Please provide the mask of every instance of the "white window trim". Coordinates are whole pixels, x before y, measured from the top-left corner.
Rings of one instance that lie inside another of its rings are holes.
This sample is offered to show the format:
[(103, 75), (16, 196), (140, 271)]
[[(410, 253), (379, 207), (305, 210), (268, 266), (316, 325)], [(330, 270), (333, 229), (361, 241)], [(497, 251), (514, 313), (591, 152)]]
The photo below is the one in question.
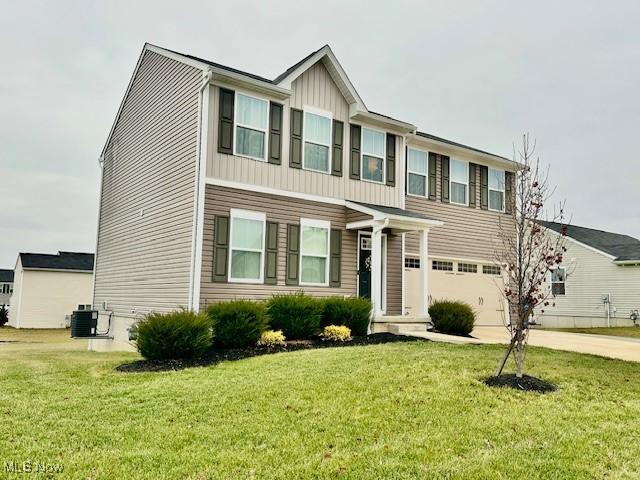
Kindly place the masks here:
[[(300, 218), (300, 249), (299, 272), (300, 285), (305, 286), (329, 286), (329, 270), (330, 264), (329, 260), (331, 255), (330, 248), (331, 223), (328, 221), (314, 219)], [(323, 283), (303, 282), (302, 279), (302, 261), (304, 256), (320, 258), (322, 256), (314, 255), (305, 255), (304, 248), (302, 231), (304, 227), (308, 227), (323, 228), (327, 230), (327, 253), (325, 257), (325, 280)]]
[[(361, 125), (361, 138), (360, 167), (361, 165), (360, 177), (361, 181), (385, 185), (386, 183), (386, 143), (387, 139), (386, 136), (387, 132), (376, 128), (366, 127)], [(364, 130), (366, 129), (375, 132), (381, 133), (384, 137), (383, 144), (383, 153), (382, 158), (377, 155), (364, 152)], [(371, 180), (364, 177), (364, 157), (365, 155), (376, 158), (381, 158), (382, 160), (382, 181)]]
[[(491, 178), (491, 172), (502, 171), (505, 179), (502, 183), (502, 190), (491, 188), (488, 184), (488, 199), (487, 197), (488, 210), (501, 213), (505, 213), (506, 194), (505, 190), (506, 176), (506, 172), (505, 170), (488, 167), (488, 171), (489, 179)], [(495, 209), (491, 208), (490, 195), (491, 191), (497, 192), (501, 192), (503, 195), (502, 209)]]
[[(230, 209), (229, 254), (228, 266), (229, 272), (228, 283), (251, 283), (260, 284), (264, 283), (264, 267), (265, 255), (266, 233), (266, 213), (237, 209)], [(255, 249), (240, 248), (234, 249), (233, 242), (233, 237), (234, 219), (239, 218), (250, 220), (262, 221), (262, 246), (261, 250)], [(234, 250), (251, 252), (257, 252), (261, 253), (260, 266), (260, 277), (256, 279), (236, 278), (232, 277), (232, 256)]]
[[(449, 203), (456, 205), (469, 206), (469, 163), (468, 161), (455, 158), (451, 158), (450, 160), (466, 164), (466, 181), (465, 183), (458, 181), (453, 181), (451, 173), (451, 165), (449, 171)], [(465, 203), (454, 202), (452, 199), (452, 187), (453, 183), (466, 186)]]
[[(259, 96), (242, 91), (235, 91), (234, 96), (234, 124), (233, 148), (234, 156), (242, 157), (260, 161), (267, 162), (269, 133), (269, 116), (270, 100)], [(263, 129), (243, 124), (238, 122), (238, 106), (237, 95), (241, 95), (265, 102), (267, 103), (267, 109), (266, 128)], [(240, 127), (262, 132), (265, 134), (264, 149), (264, 158), (257, 157), (237, 152), (237, 127)]]
[[(406, 179), (407, 191), (407, 195), (419, 198), (428, 198), (429, 196), (429, 153), (428, 151), (413, 147), (407, 147), (407, 157), (406, 161), (407, 167)], [(427, 157), (426, 172), (425, 174), (411, 170), (409, 169), (409, 165), (408, 156), (409, 150), (414, 150), (420, 152), (425, 153)], [(425, 177), (425, 196), (421, 195), (410, 192), (409, 187), (409, 174), (419, 175)]]
[[(551, 292), (554, 297), (559, 296), (566, 296), (566, 280), (567, 282), (566, 268), (563, 266), (558, 266), (551, 271), (549, 271), (549, 282), (551, 286)], [(564, 274), (564, 281), (553, 281), (553, 270), (559, 270), (559, 269), (563, 270)], [(553, 295), (553, 285), (555, 284), (564, 284), (564, 293), (559, 295)]]
[[(333, 116), (331, 112), (326, 111), (307, 105), (303, 105), (303, 132), (302, 155), (302, 169), (304, 170), (327, 174), (331, 175), (332, 165), (332, 146), (333, 138), (332, 140), (333, 130)], [(328, 118), (330, 122), (330, 136), (328, 144), (319, 143), (314, 141), (309, 141), (309, 143), (316, 145), (324, 146), (328, 147), (328, 162), (326, 171), (322, 170), (305, 167), (305, 143), (307, 142), (306, 133), (306, 125), (305, 116), (307, 112), (322, 117)]]

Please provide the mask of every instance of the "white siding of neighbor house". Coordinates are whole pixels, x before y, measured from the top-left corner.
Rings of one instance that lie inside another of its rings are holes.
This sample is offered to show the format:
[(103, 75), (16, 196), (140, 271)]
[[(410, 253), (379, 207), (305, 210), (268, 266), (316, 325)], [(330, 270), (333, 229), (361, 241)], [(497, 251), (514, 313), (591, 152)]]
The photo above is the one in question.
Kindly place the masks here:
[[(566, 242), (567, 251), (564, 256), (563, 266), (567, 267), (568, 277), (565, 285), (566, 295), (553, 298), (549, 302), (555, 302), (555, 307), (551, 304), (545, 308), (545, 313), (538, 316), (543, 326), (604, 326), (606, 322), (606, 312), (602, 297), (606, 294), (611, 294), (611, 306), (612, 324), (631, 325), (629, 314), (632, 309), (640, 309), (640, 266), (622, 266), (614, 264), (610, 258), (572, 241), (569, 238)], [(617, 311), (613, 312), (614, 307)]]
[(198, 93), (202, 73), (197, 69), (148, 51), (142, 59), (104, 157), (95, 281), (94, 306), (101, 310), (105, 301), (108, 309), (124, 315), (150, 311), (165, 311), (188, 305), (190, 283), (198, 118)]
[(10, 325), (19, 328), (64, 328), (66, 324), (66, 317), (79, 307), (78, 305), (92, 304), (92, 272), (33, 270), (24, 270), (20, 268), (19, 282), (16, 282), (14, 290), (14, 303), (10, 312)]
[[(349, 106), (331, 77), (323, 63), (318, 62), (306, 71), (292, 83), (292, 96), (286, 100), (271, 99), (275, 102), (283, 104), (282, 161), (280, 166), (247, 158), (219, 153), (217, 149), (219, 88), (215, 86), (210, 86), (210, 124), (209, 135), (211, 148), (208, 153), (207, 176), (244, 184), (256, 185), (289, 191), (293, 191), (328, 197), (354, 200), (369, 203), (402, 207), (404, 193), (401, 181), (404, 169), (404, 144), (401, 136), (397, 136), (396, 147), (396, 187), (349, 179)], [(342, 167), (343, 174), (341, 177), (289, 167), (290, 115), (290, 108), (302, 109), (305, 105), (331, 112), (334, 119), (344, 122), (344, 133)], [(263, 95), (256, 95), (263, 98), (269, 99)], [(239, 91), (232, 87), (228, 88)]]

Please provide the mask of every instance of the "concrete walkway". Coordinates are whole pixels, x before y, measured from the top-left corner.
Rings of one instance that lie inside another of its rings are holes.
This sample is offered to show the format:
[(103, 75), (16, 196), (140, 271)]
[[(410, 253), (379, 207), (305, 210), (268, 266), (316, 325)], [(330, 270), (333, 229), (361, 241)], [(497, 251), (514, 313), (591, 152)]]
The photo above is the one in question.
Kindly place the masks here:
[[(562, 332), (532, 329), (529, 335), (529, 345), (545, 347), (560, 350), (591, 354), (631, 361), (640, 362), (640, 343), (638, 339), (610, 336)], [(483, 343), (508, 343), (509, 339), (506, 327), (477, 327), (471, 334)]]

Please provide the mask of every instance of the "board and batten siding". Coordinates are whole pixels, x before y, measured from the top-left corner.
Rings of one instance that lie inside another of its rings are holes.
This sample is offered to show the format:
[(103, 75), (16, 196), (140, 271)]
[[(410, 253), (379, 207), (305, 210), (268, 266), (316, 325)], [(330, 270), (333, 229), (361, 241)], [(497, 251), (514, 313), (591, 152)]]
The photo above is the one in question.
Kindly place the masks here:
[[(352, 296), (356, 294), (356, 260), (357, 232), (345, 230), (347, 209), (343, 206), (328, 204), (217, 186), (207, 185), (205, 197), (204, 226), (200, 308), (218, 301), (240, 298), (265, 299), (276, 293), (290, 293), (302, 290), (314, 296)], [(277, 285), (241, 283), (212, 282), (213, 262), (214, 220), (216, 215), (229, 216), (231, 207), (265, 213), (267, 222), (278, 222), (278, 242)], [(297, 286), (285, 285), (287, 241), (287, 224), (300, 224), (300, 218), (316, 219), (330, 221), (332, 229), (342, 229), (341, 280), (341, 287), (317, 286)]]
[[(511, 229), (515, 233), (515, 225), (512, 217), (507, 214), (480, 209), (480, 188), (476, 188), (476, 208), (441, 202), (441, 165), (438, 161), (436, 172), (436, 201), (407, 194), (405, 208), (410, 211), (420, 213), (444, 222), (444, 225), (432, 228), (428, 235), (428, 253), (430, 257), (457, 258), (476, 260), (480, 260), (490, 263), (495, 261), (496, 252), (502, 245), (498, 235), (501, 227), (506, 230)], [(405, 254), (419, 254), (419, 233), (406, 233)], [(476, 185), (480, 185), (480, 171), (476, 168)]]
[[(210, 119), (209, 138), (213, 139), (207, 154), (207, 176), (228, 181), (336, 198), (354, 200), (368, 203), (401, 207), (404, 193), (397, 180), (404, 168), (400, 161), (396, 162), (396, 186), (394, 187), (349, 178), (349, 106), (324, 65), (318, 61), (292, 83), (292, 96), (284, 101), (270, 99), (283, 105), (282, 160), (280, 166), (248, 158), (219, 153), (217, 149), (219, 88), (215, 86), (210, 86)], [(342, 177), (333, 175), (289, 167), (290, 134), (290, 108), (303, 109), (305, 105), (331, 112), (334, 119), (344, 122), (342, 158)], [(396, 151), (399, 159), (404, 148), (402, 136), (396, 135)], [(266, 99), (263, 95), (256, 95)]]
[(101, 309), (105, 301), (109, 310), (127, 314), (171, 310), (188, 304), (191, 266), (198, 116), (198, 93), (202, 73), (196, 69), (147, 50), (141, 61), (104, 156), (95, 279), (94, 306)]
[[(577, 327), (606, 326), (606, 311), (602, 297), (607, 294), (611, 294), (611, 313), (612, 325), (617, 324), (616, 320), (622, 320), (632, 324), (629, 318), (631, 310), (640, 309), (640, 266), (625, 266), (617, 265), (608, 257), (567, 239), (563, 265), (566, 269), (568, 276), (565, 286), (565, 295), (559, 295), (550, 299), (544, 314), (538, 313), (542, 325), (553, 326), (565, 316), (565, 321), (556, 325), (561, 326)], [(602, 320), (598, 323), (591, 320)]]

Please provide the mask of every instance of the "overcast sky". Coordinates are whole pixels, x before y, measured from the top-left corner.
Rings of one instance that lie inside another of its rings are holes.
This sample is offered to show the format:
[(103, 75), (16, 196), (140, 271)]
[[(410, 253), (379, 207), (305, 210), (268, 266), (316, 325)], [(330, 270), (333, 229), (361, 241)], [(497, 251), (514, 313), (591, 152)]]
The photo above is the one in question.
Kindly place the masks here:
[(640, 131), (640, 1), (605, 1), (528, 2), (496, 1), (349, 2), (341, 1), (244, 2), (182, 1), (37, 2), (0, 0), (0, 267), (13, 267), (18, 252), (94, 251), (98, 203), (99, 175), (98, 158), (144, 41), (219, 62), (271, 78), (312, 51), (329, 42), (369, 109), (417, 124), (421, 130), (510, 157), (523, 131), (537, 138), (539, 156), (551, 166), (551, 179), (558, 187), (558, 199), (565, 198), (574, 224), (640, 236), (640, 161), (637, 144)]

